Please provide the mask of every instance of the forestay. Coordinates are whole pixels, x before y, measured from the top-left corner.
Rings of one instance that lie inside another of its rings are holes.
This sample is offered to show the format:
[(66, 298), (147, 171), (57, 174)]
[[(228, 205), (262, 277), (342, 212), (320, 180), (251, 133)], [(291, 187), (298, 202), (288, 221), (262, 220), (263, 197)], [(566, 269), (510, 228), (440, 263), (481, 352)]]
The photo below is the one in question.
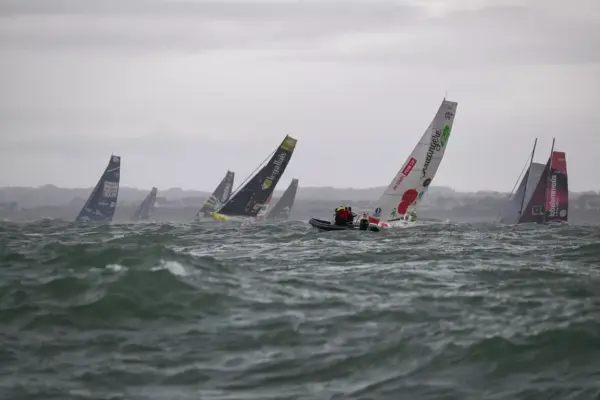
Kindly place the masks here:
[(370, 221), (371, 223), (398, 221), (408, 212), (416, 207), (431, 183), (438, 169), (444, 154), (450, 135), (457, 108), (457, 102), (448, 101), (444, 99), (431, 123), (408, 158), (381, 197), (378, 202)]

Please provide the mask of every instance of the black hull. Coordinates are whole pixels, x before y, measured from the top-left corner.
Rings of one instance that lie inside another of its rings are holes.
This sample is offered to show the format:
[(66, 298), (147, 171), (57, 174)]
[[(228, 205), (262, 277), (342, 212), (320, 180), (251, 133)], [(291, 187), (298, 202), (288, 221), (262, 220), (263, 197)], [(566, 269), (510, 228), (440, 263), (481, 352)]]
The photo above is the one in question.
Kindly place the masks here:
[[(359, 230), (359, 227), (356, 225), (348, 225), (342, 226), (333, 224), (329, 221), (322, 220), (314, 218), (309, 219), (309, 224), (315, 228), (325, 231), (332, 231), (355, 230)], [(376, 232), (380, 230), (378, 226), (374, 225), (370, 225), (368, 230)]]

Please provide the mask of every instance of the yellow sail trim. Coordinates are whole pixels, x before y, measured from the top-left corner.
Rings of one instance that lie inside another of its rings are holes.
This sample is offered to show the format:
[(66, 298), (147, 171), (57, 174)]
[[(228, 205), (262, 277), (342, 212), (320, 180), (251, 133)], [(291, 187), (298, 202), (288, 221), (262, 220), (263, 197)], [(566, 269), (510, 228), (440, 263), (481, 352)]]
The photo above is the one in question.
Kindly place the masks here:
[(288, 135), (286, 135), (286, 137), (280, 147), (282, 149), (290, 152), (293, 151), (296, 145), (297, 141), (298, 140)]
[(222, 214), (220, 214), (216, 212), (211, 212), (210, 215), (212, 218), (218, 221), (225, 222), (225, 221), (229, 221), (229, 218), (226, 216)]

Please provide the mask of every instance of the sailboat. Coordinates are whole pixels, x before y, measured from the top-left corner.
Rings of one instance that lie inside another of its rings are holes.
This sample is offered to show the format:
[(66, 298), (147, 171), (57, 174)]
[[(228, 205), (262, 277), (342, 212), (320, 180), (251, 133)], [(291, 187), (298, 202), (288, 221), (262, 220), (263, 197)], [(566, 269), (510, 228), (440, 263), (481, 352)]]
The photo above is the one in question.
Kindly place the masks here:
[(293, 179), (292, 181), (279, 200), (274, 206), (270, 209), (265, 218), (267, 220), (287, 220), (288, 218), (294, 203), (298, 187), (298, 179)]
[(113, 218), (117, 204), (120, 176), (120, 167), (121, 161), (119, 156), (111, 155), (109, 162), (105, 170), (82, 209), (74, 221), (78, 222), (91, 221), (111, 222)]
[(234, 172), (228, 170), (224, 177), (208, 199), (204, 203), (194, 218), (198, 220), (203, 217), (209, 217), (211, 212), (217, 211), (229, 198), (233, 189), (234, 177)]
[(409, 156), (376, 204), (374, 211), (369, 218), (369, 223), (384, 227), (404, 226), (408, 223), (416, 221), (416, 209), (420, 201), (428, 189), (441, 163), (451, 132), (457, 109), (457, 102), (449, 101), (444, 98), (431, 123)]
[(555, 140), (553, 139), (551, 152), (547, 164), (533, 163), (537, 142), (536, 137), (529, 161), (529, 167), (522, 179), (516, 192), (510, 196), (508, 204), (504, 210), (499, 222), (505, 224), (532, 223), (539, 223), (568, 222), (568, 180), (566, 158), (565, 152), (554, 151)]
[(150, 213), (154, 206), (156, 202), (157, 194), (157, 188), (153, 187), (150, 192), (142, 202), (133, 215), (131, 220), (135, 221), (148, 220), (150, 215)]
[(272, 154), (268, 162), (244, 185), (234, 193), (226, 203), (216, 212), (209, 213), (215, 220), (222, 221), (236, 220), (252, 218), (256, 217), (266, 204), (267, 205), (280, 178), (283, 174), (293, 154), (297, 141), (296, 139), (287, 134), (283, 141)]

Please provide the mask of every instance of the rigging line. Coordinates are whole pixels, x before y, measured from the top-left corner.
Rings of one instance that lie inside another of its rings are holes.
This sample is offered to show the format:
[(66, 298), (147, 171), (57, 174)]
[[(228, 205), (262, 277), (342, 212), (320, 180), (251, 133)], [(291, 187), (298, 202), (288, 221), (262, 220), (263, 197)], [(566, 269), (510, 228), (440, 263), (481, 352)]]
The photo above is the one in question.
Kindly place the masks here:
[(530, 163), (529, 161), (531, 157), (531, 155), (529, 156), (522, 170), (513, 187), (507, 198), (507, 201), (501, 209), (497, 219), (500, 220), (501, 218), (508, 202), (513, 195), (515, 189), (518, 185), (525, 171)]
[(256, 172), (257, 171), (274, 155), (279, 148), (279, 146), (267, 156), (251, 174), (247, 176), (243, 182), (237, 187), (235, 191), (230, 195), (228, 200), (223, 206), (229, 202), (239, 191), (250, 178), (253, 177)]

